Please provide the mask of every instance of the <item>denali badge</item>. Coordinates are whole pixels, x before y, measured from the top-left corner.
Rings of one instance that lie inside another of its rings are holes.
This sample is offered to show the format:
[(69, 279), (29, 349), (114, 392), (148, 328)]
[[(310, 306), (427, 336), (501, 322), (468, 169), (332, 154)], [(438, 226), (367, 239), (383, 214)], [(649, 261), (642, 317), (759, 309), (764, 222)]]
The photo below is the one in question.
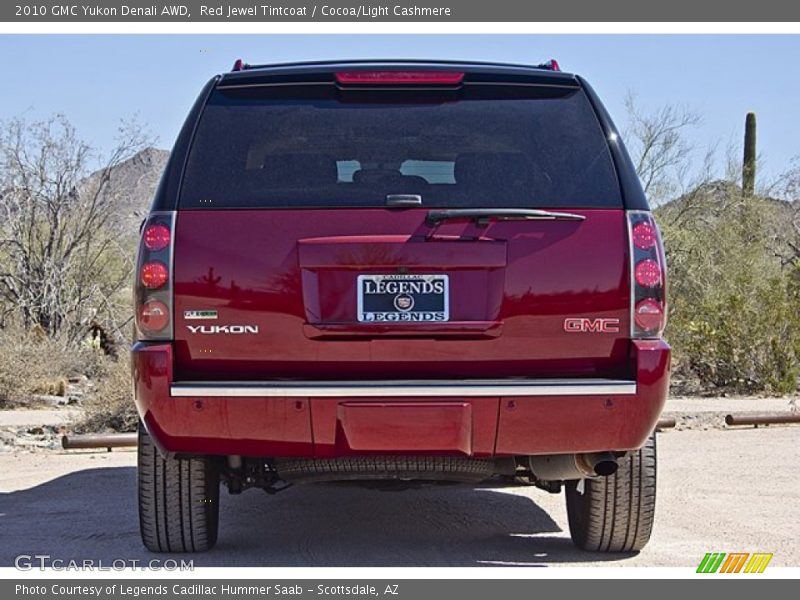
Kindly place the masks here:
[(187, 325), (187, 327), (191, 333), (210, 334), (247, 334), (249, 333), (256, 334), (260, 331), (258, 326), (244, 325), (224, 325), (220, 326), (216, 325), (211, 326), (203, 325), (191, 326), (193, 325)]
[(615, 318), (599, 318), (595, 319), (585, 318), (568, 318), (564, 320), (563, 327), (565, 332), (576, 333), (619, 333), (619, 319)]
[(189, 320), (212, 320), (218, 318), (218, 312), (215, 310), (185, 310), (184, 313), (184, 319)]

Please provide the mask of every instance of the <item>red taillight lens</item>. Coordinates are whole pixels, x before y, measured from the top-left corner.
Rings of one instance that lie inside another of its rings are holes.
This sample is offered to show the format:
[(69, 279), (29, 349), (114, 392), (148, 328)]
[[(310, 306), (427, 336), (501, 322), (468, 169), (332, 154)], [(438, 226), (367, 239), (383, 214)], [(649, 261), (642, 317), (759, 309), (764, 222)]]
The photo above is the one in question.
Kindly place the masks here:
[(172, 267), (173, 236), (175, 231), (175, 211), (153, 211), (148, 216), (142, 228), (137, 258), (135, 275), (136, 279), (133, 291), (134, 307), (134, 318), (137, 340), (155, 341), (172, 339), (174, 331), (172, 316), (173, 312)]
[(635, 268), (635, 278), (637, 283), (644, 287), (656, 287), (661, 281), (661, 270), (657, 262), (649, 258), (638, 263)]
[(143, 235), (144, 246), (151, 251), (159, 251), (169, 246), (171, 237), (169, 228), (162, 224), (155, 224), (147, 226)]
[(147, 289), (157, 289), (165, 285), (168, 280), (168, 272), (167, 268), (163, 263), (156, 261), (146, 263), (142, 266), (140, 274), (140, 281)]
[(337, 82), (343, 84), (448, 84), (453, 85), (461, 83), (464, 77), (464, 72), (424, 71), (351, 71), (349, 72), (336, 72), (335, 77)]
[(628, 211), (629, 245), (631, 268), (631, 336), (636, 339), (651, 339), (660, 337), (665, 327), (667, 318), (666, 285), (666, 264), (659, 231), (652, 214), (648, 211)]
[(142, 329), (149, 332), (155, 332), (162, 331), (169, 324), (169, 309), (165, 303), (156, 300), (152, 300), (143, 304), (139, 310), (139, 324)]
[(646, 221), (643, 221), (636, 224), (631, 230), (632, 240), (635, 246), (640, 249), (645, 250), (652, 248), (657, 244), (657, 233), (655, 227), (650, 223)]
[(662, 326), (664, 314), (662, 305), (658, 301), (651, 299), (645, 299), (638, 303), (634, 309), (634, 317), (636, 325), (643, 330), (648, 331), (660, 330)]

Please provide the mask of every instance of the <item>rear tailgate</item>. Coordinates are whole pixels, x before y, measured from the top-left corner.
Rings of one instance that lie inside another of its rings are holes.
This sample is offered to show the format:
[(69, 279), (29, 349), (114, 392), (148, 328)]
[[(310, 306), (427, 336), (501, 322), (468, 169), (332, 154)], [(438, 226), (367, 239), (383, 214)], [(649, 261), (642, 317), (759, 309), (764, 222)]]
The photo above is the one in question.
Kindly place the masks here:
[[(174, 265), (176, 378), (184, 380), (487, 378), (508, 377), (620, 377), (628, 374), (630, 298), (626, 223), (614, 170), (600, 127), (582, 91), (573, 83), (556, 86), (470, 86), (468, 76), (464, 84), (448, 90), (349, 90), (336, 86), (287, 86), (283, 88), (216, 90), (203, 114), (188, 163), (176, 224)], [(474, 220), (467, 218), (438, 223), (428, 221), (432, 208), (545, 208), (585, 217), (581, 220)], [(387, 208), (386, 203), (401, 193), (422, 204), (418, 208)]]
[[(399, 213), (381, 209), (320, 210), (309, 214), (293, 211), (182, 211), (177, 222), (175, 266), (176, 358), (179, 375), (185, 379), (244, 378), (375, 378), (529, 376), (620, 376), (628, 354), (629, 291), (624, 211), (583, 209), (584, 221), (499, 222), (479, 232), (473, 224), (456, 223), (439, 226), (439, 236), (424, 238), (426, 210), (411, 210)], [(359, 274), (447, 274), (449, 281), (449, 321), (436, 322), (359, 323), (357, 315)], [(567, 319), (611, 319), (618, 324), (609, 331), (567, 330)]]

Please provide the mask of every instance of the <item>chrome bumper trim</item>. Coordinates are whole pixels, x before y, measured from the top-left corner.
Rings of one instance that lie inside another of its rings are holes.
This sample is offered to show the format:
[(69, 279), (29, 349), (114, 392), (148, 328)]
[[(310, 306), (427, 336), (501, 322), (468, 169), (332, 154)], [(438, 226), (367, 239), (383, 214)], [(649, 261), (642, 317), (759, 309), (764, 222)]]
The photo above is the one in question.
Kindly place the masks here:
[(544, 396), (635, 395), (637, 391), (636, 381), (604, 379), (551, 379), (547, 380), (429, 380), (353, 381), (207, 382), (186, 382), (176, 383), (171, 386), (171, 396), (176, 397), (397, 397), (429, 397)]

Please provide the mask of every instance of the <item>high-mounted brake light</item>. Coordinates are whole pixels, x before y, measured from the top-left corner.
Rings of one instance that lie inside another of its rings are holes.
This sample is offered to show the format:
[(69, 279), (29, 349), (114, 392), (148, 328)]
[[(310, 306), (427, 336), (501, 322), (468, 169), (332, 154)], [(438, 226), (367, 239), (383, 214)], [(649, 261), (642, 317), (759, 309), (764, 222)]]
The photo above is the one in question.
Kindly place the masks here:
[(663, 248), (657, 226), (651, 214), (646, 211), (628, 211), (628, 223), (631, 278), (631, 337), (636, 338), (656, 338), (661, 335), (666, 324), (666, 269)]
[(137, 277), (134, 287), (135, 327), (138, 340), (172, 340), (173, 333), (172, 314), (173, 296), (171, 272), (173, 268), (172, 249), (175, 221), (175, 212), (158, 211), (150, 214), (143, 227), (136, 264)]
[(335, 73), (336, 81), (341, 84), (446, 84), (451, 85), (460, 84), (463, 80), (464, 72), (428, 71), (349, 71)]

